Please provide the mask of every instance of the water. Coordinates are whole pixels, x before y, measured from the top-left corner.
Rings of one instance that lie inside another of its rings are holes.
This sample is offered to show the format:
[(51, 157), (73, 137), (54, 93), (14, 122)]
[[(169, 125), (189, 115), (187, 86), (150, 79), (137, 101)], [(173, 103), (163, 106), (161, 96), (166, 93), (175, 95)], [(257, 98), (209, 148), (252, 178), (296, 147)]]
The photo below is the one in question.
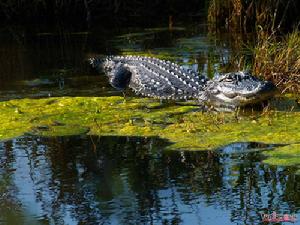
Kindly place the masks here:
[(169, 143), (164, 140), (156, 138), (75, 136), (71, 137), (43, 138), (37, 137), (23, 137), (0, 143), (1, 177), (0, 195), (1, 203), (0, 219), (3, 224), (261, 224), (261, 213), (297, 213), (300, 208), (300, 200), (299, 196), (300, 180), (293, 172), (293, 168), (271, 167), (261, 162), (263, 158), (261, 151), (266, 150), (271, 146), (254, 143), (237, 143), (215, 151), (193, 152), (165, 151), (164, 149)]
[(221, 64), (229, 63), (230, 49), (227, 42), (216, 43), (216, 39), (211, 40), (206, 34), (204, 25), (175, 27), (170, 31), (166, 28), (123, 28), (119, 30), (97, 30), (86, 32), (74, 31), (70, 28), (58, 28), (47, 32), (34, 29), (29, 31), (14, 27), (3, 29), (0, 33), (0, 100), (28, 97), (32, 98), (54, 96), (103, 96), (119, 94), (109, 86), (105, 77), (99, 75), (91, 69), (87, 61), (87, 57), (103, 54), (111, 54), (128, 53), (133, 54), (148, 53), (172, 60), (185, 66), (211, 76), (216, 73)]
[[(262, 224), (261, 213), (299, 214), (300, 200), (300, 177), (295, 174), (296, 168), (270, 166), (261, 162), (264, 158), (262, 151), (267, 151), (274, 147), (258, 143), (235, 143), (213, 151), (193, 152), (167, 151), (163, 148), (169, 145), (168, 141), (157, 138), (127, 137), (99, 137), (81, 136), (46, 138), (31, 136), (26, 136), (0, 143), (0, 224), (187, 224)], [(18, 28), (3, 28), (0, 34), (0, 101), (24, 97), (35, 98), (54, 96), (104, 96), (121, 94), (110, 87), (105, 77), (97, 74), (91, 70), (85, 59), (96, 54), (147, 53), (163, 56), (211, 77), (217, 73), (221, 67), (230, 67), (236, 50), (224, 34), (222, 39), (209, 38), (203, 25), (174, 27), (172, 32), (165, 28), (148, 29), (138, 28), (124, 28), (112, 31), (96, 30), (85, 32), (62, 28), (52, 31), (35, 29), (28, 31)], [(247, 51), (242, 54), (247, 57)]]

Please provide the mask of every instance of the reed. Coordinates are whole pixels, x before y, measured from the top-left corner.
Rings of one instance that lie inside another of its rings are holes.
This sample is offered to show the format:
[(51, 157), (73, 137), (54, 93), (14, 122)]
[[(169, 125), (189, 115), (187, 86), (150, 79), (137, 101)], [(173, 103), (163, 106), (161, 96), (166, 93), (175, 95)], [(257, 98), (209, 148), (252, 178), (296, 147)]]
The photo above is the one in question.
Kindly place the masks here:
[(258, 75), (264, 77), (265, 79), (272, 80), (279, 88), (283, 93), (288, 92), (300, 93), (300, 34), (299, 30), (295, 30), (295, 31), (282, 37), (279, 37), (273, 34), (268, 34), (261, 30), (258, 34), (258, 39), (257, 44), (254, 50), (254, 57), (253, 72)]
[[(208, 11), (208, 15), (209, 29), (211, 33), (217, 33), (218, 29), (223, 28), (229, 30), (233, 40), (240, 40), (237, 42), (232, 40), (234, 48), (238, 47), (237, 51), (237, 56), (232, 59), (239, 58), (239, 61), (234, 60), (230, 63), (231, 67), (240, 69), (241, 65), (245, 67), (245, 62), (241, 52), (246, 44), (252, 51), (253, 55), (253, 59), (251, 67), (253, 73), (265, 79), (273, 81), (282, 92), (293, 92), (300, 93), (300, 34), (298, 27), (300, 19), (298, 11), (300, 6), (300, 2), (295, 0), (210, 0)], [(250, 32), (255, 35), (255, 40), (251, 46), (238, 37), (244, 36)]]
[(299, 21), (300, 17), (298, 12), (300, 5), (299, 1), (295, 0), (225, 0), (210, 0), (208, 11), (208, 22), (211, 29), (218, 29), (221, 27), (225, 28), (231, 31), (248, 33), (246, 32), (255, 32), (258, 26), (261, 26), (269, 30), (273, 30), (276, 28), (290, 29), (297, 25), (297, 21)]

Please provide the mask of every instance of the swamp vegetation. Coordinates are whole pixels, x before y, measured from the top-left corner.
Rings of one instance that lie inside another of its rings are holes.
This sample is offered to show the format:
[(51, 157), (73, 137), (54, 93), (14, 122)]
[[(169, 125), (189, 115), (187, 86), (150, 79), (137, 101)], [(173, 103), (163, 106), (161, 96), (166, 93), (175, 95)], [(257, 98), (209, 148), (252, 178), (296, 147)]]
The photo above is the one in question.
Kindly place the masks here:
[(240, 41), (246, 38), (239, 38), (237, 43), (235, 44), (236, 48), (240, 49), (247, 45), (252, 52), (253, 57), (249, 65), (241, 55), (238, 55), (239, 59), (234, 68), (245, 67), (264, 79), (271, 80), (279, 87), (282, 92), (294, 92), (299, 93), (300, 89), (299, 69), (300, 67), (300, 44), (299, 23), (300, 19), (297, 11), (299, 8), (299, 1), (293, 0), (263, 0), (259, 1), (227, 0), (223, 1), (211, 0), (208, 11), (208, 20), (210, 32), (214, 33), (218, 33), (220, 29), (225, 29), (233, 32), (232, 39), (239, 37), (241, 33), (246, 34), (253, 33), (254, 37), (254, 41), (250, 44), (246, 41)]
[(1, 139), (6, 139), (24, 135), (25, 133), (46, 136), (60, 136), (87, 133), (91, 135), (134, 136), (159, 136), (175, 143), (169, 148), (185, 150), (211, 150), (236, 142), (259, 142), (271, 144), (289, 144), (298, 142), (300, 137), (299, 122), (299, 112), (279, 112), (269, 110), (263, 113), (243, 116), (232, 114), (220, 113), (216, 114), (199, 112), (198, 106), (169, 105), (161, 106), (156, 100), (144, 98), (140, 99), (134, 98), (124, 101), (123, 97), (63, 97), (61, 98), (51, 98), (35, 100), (26, 99), (20, 100), (13, 100), (1, 103), (1, 114), (2, 127), (0, 133)]

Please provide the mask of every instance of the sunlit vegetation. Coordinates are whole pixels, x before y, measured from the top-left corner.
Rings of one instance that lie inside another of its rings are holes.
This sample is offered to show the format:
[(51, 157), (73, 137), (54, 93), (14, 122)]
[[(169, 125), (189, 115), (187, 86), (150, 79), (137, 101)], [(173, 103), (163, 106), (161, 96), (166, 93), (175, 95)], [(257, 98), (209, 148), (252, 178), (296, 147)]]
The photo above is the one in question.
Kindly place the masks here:
[[(210, 31), (213, 32), (222, 28), (233, 32), (232, 39), (238, 40), (238, 44), (234, 40), (234, 47), (239, 47), (241, 49), (247, 47), (253, 52), (253, 59), (251, 65), (247, 65), (247, 69), (252, 69), (253, 73), (265, 79), (273, 81), (283, 93), (288, 92), (299, 93), (300, 89), (300, 81), (299, 77), (300, 71), (300, 35), (298, 30), (299, 16), (297, 9), (299, 2), (294, 0), (282, 1), (284, 0), (258, 0), (260, 1), (230, 0), (223, 1), (215, 0), (211, 0), (208, 12), (208, 19)], [(240, 37), (242, 33), (246, 34), (250, 32), (255, 36), (253, 43), (245, 43)], [(236, 62), (238, 69), (246, 69), (240, 66), (240, 64), (245, 67), (244, 57), (237, 53), (241, 60)]]
[(298, 169), (297, 173), (300, 175), (300, 144), (291, 144), (293, 145), (289, 145), (282, 147), (281, 147), (273, 151), (270, 151), (264, 152), (264, 155), (268, 158), (264, 160), (264, 162), (272, 165), (281, 166), (296, 166)]
[(297, 21), (299, 21), (299, 14), (297, 8), (299, 5), (299, 1), (295, 0), (252, 0), (248, 1), (244, 0), (210, 0), (208, 12), (208, 21), (211, 29), (218, 29), (222, 27), (235, 32), (244, 32), (244, 33), (256, 31), (257, 27), (261, 26), (268, 30), (273, 30), (278, 27), (284, 29), (288, 29), (292, 28), (297, 25)]
[(299, 112), (283, 112), (269, 111), (257, 114), (254, 113), (246, 116), (238, 116), (233, 113), (224, 113), (200, 112), (198, 106), (169, 104), (161, 105), (157, 100), (145, 98), (131, 98), (124, 101), (123, 97), (64, 97), (60, 98), (32, 99), (13, 100), (0, 103), (1, 119), (0, 138), (1, 140), (17, 137), (26, 134), (48, 136), (59, 136), (80, 134), (103, 135), (132, 136), (158, 136), (174, 143), (170, 148), (174, 149), (197, 150), (214, 149), (235, 142), (246, 142), (251, 141), (269, 143), (294, 143), (300, 141), (300, 117)]
[(258, 33), (259, 34), (257, 46), (255, 48), (254, 53), (255, 56), (253, 68), (254, 73), (274, 82), (275, 82), (282, 92), (300, 92), (300, 35), (299, 31), (294, 31), (294, 32), (283, 37), (275, 37), (277, 36), (266, 34), (263, 30)]

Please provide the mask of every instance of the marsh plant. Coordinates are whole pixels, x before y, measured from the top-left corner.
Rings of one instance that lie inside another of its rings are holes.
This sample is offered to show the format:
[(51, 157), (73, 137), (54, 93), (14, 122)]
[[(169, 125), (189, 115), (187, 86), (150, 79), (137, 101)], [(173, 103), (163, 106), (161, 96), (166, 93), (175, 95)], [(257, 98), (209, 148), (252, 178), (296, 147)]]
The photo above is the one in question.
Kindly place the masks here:
[(238, 32), (242, 32), (246, 33), (255, 31), (257, 26), (262, 26), (270, 30), (276, 27), (282, 27), (285, 29), (289, 29), (296, 25), (299, 20), (299, 14), (297, 9), (299, 6), (299, 1), (295, 0), (210, 0), (208, 11), (208, 22), (210, 25), (210, 29), (217, 29), (221, 27), (224, 27), (232, 31)]
[(297, 29), (293, 32), (282, 37), (275, 36), (274, 34), (266, 34), (262, 29), (258, 34), (258, 39), (257, 44), (254, 50), (254, 62), (253, 69), (254, 73), (262, 76), (267, 79), (271, 80), (276, 83), (283, 93), (288, 91), (289, 92), (295, 92), (299, 93), (300, 89), (300, 33)]
[[(282, 93), (288, 92), (299, 93), (300, 89), (300, 34), (298, 29), (300, 18), (297, 10), (299, 7), (299, 1), (291, 0), (233, 0), (211, 0), (208, 11), (209, 32), (217, 34), (219, 29), (225, 29), (229, 31), (232, 40), (238, 40), (239, 45), (234, 41), (234, 47), (237, 47), (241, 50), (235, 52), (241, 52), (246, 46), (252, 53), (252, 59), (251, 68), (253, 73), (265, 79), (273, 81), (279, 88)], [(239, 53), (238, 56), (232, 58), (240, 58), (237, 62), (238, 66), (231, 66), (241, 70), (241, 64), (245, 66), (244, 57)], [(249, 35), (251, 32), (254, 41), (250, 44), (245, 38), (241, 39), (236, 37)]]

